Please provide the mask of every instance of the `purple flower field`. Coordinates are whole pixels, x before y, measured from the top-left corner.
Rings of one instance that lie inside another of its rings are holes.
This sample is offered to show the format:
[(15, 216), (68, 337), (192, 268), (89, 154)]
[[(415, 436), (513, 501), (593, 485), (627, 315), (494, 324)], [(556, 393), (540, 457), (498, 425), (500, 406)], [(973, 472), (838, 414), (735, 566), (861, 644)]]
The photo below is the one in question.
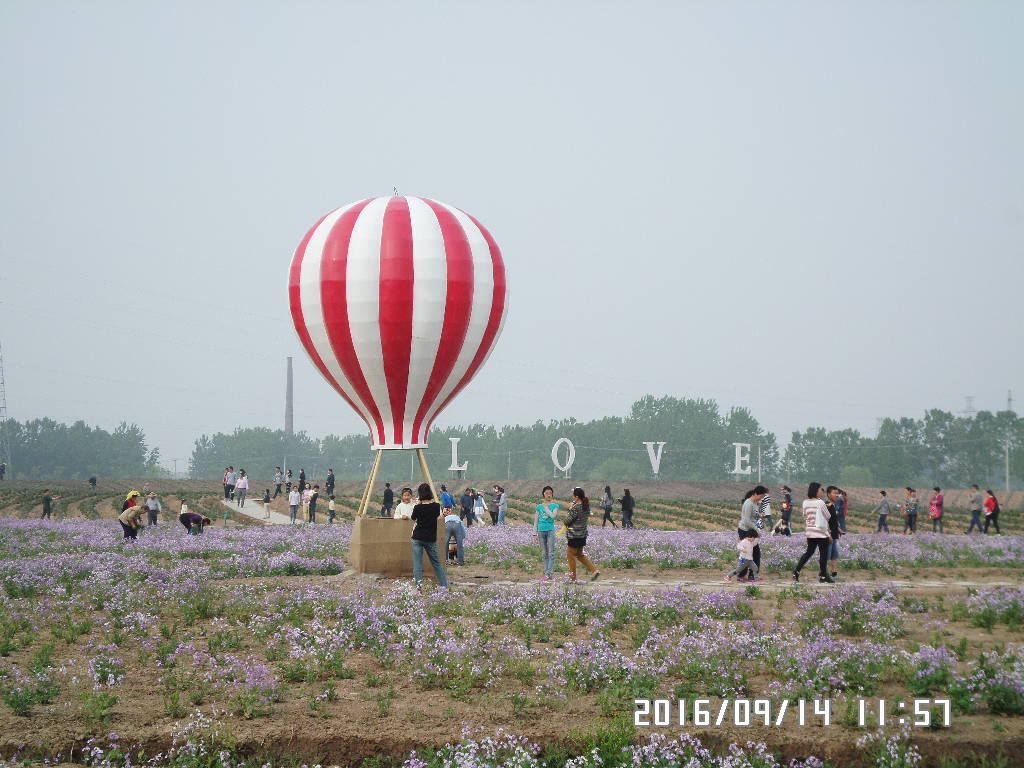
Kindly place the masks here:
[[(587, 549), (615, 581), (609, 584), (488, 583), (480, 574), (535, 573), (539, 557), (527, 528), (472, 528), (465, 569), (452, 570), (454, 590), (415, 590), (410, 582), (338, 577), (343, 573), (349, 530), (344, 526), (215, 528), (192, 538), (176, 525), (142, 533), (137, 542), (123, 543), (110, 523), (3, 520), (0, 531), (0, 754), (104, 765), (188, 765), (198, 752), (217, 755), (218, 765), (249, 765), (247, 755), (271, 754), (285, 727), (298, 728), (309, 755), (357, 765), (382, 751), (395, 766), (554, 765), (552, 748), (575, 750), (568, 765), (754, 766), (843, 764), (840, 755), (878, 755), (878, 765), (912, 765), (946, 743), (969, 747), (996, 717), (1003, 742), (1024, 736), (1024, 651), (1020, 635), (1024, 588), (1007, 586), (914, 590), (866, 582), (821, 588), (772, 577), (757, 587), (631, 589), (626, 578), (632, 569), (728, 569), (735, 558), (732, 534), (595, 531)], [(774, 705), (831, 698), (835, 723), (819, 751), (778, 738), (773, 728), (757, 727), (723, 745), (714, 733), (685, 730), (655, 734), (633, 726), (634, 699), (765, 699)], [(853, 536), (844, 539), (843, 573), (895, 573), (908, 580), (916, 567), (1019, 569), (1022, 542), (1015, 538)], [(855, 722), (860, 697), (949, 699), (952, 727), (886, 733), (856, 745), (877, 722)], [(784, 574), (802, 547), (802, 539), (763, 541), (765, 571)], [(372, 732), (368, 751), (337, 736)], [(409, 732), (426, 736), (410, 756)]]

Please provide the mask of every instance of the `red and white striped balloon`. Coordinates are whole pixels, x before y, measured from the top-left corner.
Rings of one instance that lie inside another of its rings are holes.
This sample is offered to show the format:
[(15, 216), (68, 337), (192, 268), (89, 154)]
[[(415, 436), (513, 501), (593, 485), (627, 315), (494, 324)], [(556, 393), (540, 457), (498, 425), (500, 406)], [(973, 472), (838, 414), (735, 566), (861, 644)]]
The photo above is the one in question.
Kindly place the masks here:
[(467, 385), (493, 350), (509, 306), (505, 270), (500, 250), (488, 231), (471, 216), (447, 204), (424, 198), (392, 196), (367, 199), (332, 211), (314, 225), (298, 245), (290, 269), (289, 294), (292, 317), (301, 342), (317, 368), (340, 395), (357, 411), (370, 428), (373, 449), (426, 448), (429, 430), (442, 409)]

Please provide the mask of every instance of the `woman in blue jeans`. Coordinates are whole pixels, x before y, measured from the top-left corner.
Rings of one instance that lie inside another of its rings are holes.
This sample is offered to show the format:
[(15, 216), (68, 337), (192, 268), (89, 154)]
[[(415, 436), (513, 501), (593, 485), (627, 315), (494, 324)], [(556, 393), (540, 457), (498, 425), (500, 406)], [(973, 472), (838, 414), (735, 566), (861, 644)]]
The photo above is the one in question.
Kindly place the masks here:
[(544, 567), (544, 581), (551, 581), (553, 577), (555, 542), (555, 522), (560, 505), (553, 501), (553, 490), (551, 486), (545, 486), (542, 491), (543, 501), (536, 508), (534, 525), (535, 529), (535, 540), (539, 541), (541, 548)]
[(418, 488), (419, 503), (414, 506), (411, 517), (415, 524), (411, 540), (414, 578), (417, 588), (420, 588), (423, 577), (423, 554), (426, 550), (440, 587), (448, 588), (448, 583), (445, 571), (440, 561), (437, 545), (437, 526), (441, 508), (439, 503), (433, 500), (434, 495), (430, 485), (422, 482)]

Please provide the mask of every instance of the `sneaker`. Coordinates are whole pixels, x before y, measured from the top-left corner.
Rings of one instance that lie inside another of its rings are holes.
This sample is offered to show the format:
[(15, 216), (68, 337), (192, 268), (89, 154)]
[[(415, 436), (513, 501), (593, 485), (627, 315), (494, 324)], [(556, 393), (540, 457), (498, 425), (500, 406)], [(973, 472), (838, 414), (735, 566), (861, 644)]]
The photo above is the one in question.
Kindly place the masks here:
[(800, 575), (798, 571), (794, 571), (792, 574), (794, 582), (799, 582), (800, 578)]
[(600, 575), (600, 571), (596, 571), (591, 575), (590, 580), (591, 582), (596, 581)]
[(829, 584), (835, 583), (834, 579), (827, 575), (819, 577), (819, 582), (822, 583), (831, 583)]

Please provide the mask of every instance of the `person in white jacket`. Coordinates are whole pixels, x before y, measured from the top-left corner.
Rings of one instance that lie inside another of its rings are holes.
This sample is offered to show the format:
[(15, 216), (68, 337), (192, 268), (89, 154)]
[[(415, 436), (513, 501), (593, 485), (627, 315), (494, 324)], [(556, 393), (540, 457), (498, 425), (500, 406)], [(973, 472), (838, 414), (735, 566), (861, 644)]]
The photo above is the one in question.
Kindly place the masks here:
[(392, 517), (395, 519), (411, 519), (413, 510), (415, 506), (412, 496), (412, 490), (407, 487), (402, 489), (400, 502), (396, 507)]
[(820, 483), (813, 482), (809, 484), (807, 495), (802, 507), (805, 523), (805, 531), (807, 539), (807, 549), (798, 562), (793, 572), (793, 581), (799, 581), (799, 575), (801, 570), (817, 549), (819, 559), (819, 581), (825, 583), (835, 583), (827, 572), (828, 555), (831, 542), (828, 524), (830, 513), (824, 500), (824, 491)]
[(240, 508), (244, 508), (245, 501), (248, 489), (249, 489), (249, 480), (244, 469), (242, 469), (236, 482), (235, 489), (235, 495), (237, 506)]

